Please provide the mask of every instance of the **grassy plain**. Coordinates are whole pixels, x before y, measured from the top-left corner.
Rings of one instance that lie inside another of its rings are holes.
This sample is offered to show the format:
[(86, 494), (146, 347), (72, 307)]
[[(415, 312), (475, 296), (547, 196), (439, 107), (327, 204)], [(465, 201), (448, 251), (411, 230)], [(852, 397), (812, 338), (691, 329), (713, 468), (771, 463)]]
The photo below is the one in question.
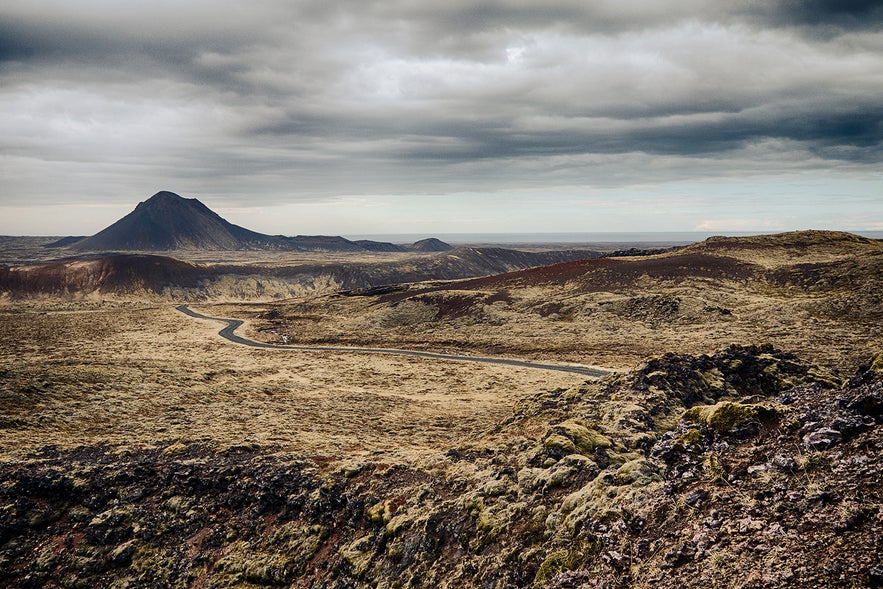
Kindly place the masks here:
[(511, 407), (519, 397), (535, 391), (576, 385), (583, 379), (574, 375), (531, 369), (378, 355), (252, 349), (225, 341), (216, 334), (221, 324), (185, 317), (171, 305), (130, 302), (25, 303), (0, 307), (0, 424), (3, 428), (2, 456), (20, 455), (51, 443), (64, 447), (101, 444), (142, 447), (171, 440), (208, 443), (222, 447), (255, 444), (318, 457), (364, 456), (374, 453), (407, 454), (443, 448), (453, 441), (475, 433), (511, 414)]

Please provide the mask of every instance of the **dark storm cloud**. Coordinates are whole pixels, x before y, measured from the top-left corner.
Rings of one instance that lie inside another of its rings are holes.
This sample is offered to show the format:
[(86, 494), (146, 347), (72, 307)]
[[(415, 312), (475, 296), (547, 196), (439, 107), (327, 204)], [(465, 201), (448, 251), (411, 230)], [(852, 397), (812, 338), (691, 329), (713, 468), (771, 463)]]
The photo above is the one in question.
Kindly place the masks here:
[(793, 23), (825, 28), (855, 29), (879, 28), (883, 22), (883, 5), (877, 0), (782, 0), (773, 4), (777, 23)]
[[(881, 12), (877, 2), (806, 0), (719, 2), (688, 0), (553, 1), (543, 3), (517, 0), (422, 2), (395, 0), (272, 2), (135, 2), (36, 0), (0, 5), (0, 152), (11, 158), (4, 168), (25, 179), (34, 170), (94, 162), (198, 185), (228, 185), (228, 193), (245, 193), (249, 182), (263, 183), (265, 193), (309, 196), (347, 192), (432, 192), (481, 186), (491, 189), (546, 182), (573, 184), (652, 181), (655, 169), (670, 174), (717, 174), (724, 163), (739, 171), (765, 170), (777, 159), (787, 166), (870, 165), (881, 162), (883, 74)], [(615, 156), (633, 154), (649, 164), (640, 169)]]

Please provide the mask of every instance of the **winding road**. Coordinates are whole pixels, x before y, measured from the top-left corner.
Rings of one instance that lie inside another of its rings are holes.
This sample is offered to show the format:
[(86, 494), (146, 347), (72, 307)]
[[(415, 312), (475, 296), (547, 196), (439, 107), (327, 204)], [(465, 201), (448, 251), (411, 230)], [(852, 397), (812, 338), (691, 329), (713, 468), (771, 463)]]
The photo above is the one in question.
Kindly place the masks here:
[(581, 374), (592, 377), (599, 377), (609, 373), (597, 368), (576, 365), (554, 364), (503, 358), (484, 357), (390, 348), (319, 346), (287, 345), (269, 344), (248, 339), (235, 334), (236, 329), (243, 324), (242, 320), (207, 316), (192, 310), (185, 303), (176, 307), (178, 311), (195, 318), (224, 322), (228, 325), (219, 331), (219, 335), (232, 342), (243, 345), (257, 348), (308, 351), (344, 352), (384, 354), (408, 356), (454, 361), (473, 362), (504, 365)]

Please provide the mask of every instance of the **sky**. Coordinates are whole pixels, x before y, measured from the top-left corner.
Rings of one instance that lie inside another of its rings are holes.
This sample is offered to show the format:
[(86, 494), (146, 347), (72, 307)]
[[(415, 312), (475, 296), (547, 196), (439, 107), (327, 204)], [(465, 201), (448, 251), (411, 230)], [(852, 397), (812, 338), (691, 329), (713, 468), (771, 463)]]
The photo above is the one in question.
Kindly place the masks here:
[(373, 234), (644, 231), (772, 232), (804, 228), (883, 231), (883, 4), (877, 0), (443, 0), (126, 0), (4, 0), (0, 5), (0, 235), (83, 235), (97, 232), (161, 189), (198, 199), (236, 224), (271, 234)]

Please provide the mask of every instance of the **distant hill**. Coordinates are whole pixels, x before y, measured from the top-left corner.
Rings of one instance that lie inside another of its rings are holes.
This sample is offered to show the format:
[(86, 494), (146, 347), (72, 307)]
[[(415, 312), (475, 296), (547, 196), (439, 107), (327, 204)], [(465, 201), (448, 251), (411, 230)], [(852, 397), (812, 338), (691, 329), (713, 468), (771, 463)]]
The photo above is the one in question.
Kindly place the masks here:
[[(10, 266), (0, 265), (0, 294), (16, 298), (51, 296), (74, 297), (96, 293), (122, 295), (162, 295), (190, 300), (207, 298), (238, 299), (294, 296), (318, 290), (327, 291), (363, 289), (395, 283), (469, 278), (586, 257), (598, 257), (601, 253), (582, 250), (527, 252), (497, 248), (461, 248), (427, 255), (414, 254), (398, 260), (298, 264), (278, 267), (226, 264), (203, 265), (186, 262), (165, 255), (116, 253), (84, 254), (68, 259), (38, 264)], [(317, 247), (328, 244), (320, 240), (311, 243)]]
[(436, 238), (428, 238), (416, 242), (410, 245), (400, 245), (387, 242), (380, 242), (368, 240), (359, 240), (354, 242), (366, 250), (377, 252), (418, 252), (433, 253), (450, 251), (455, 249), (453, 246)]
[(426, 252), (443, 252), (452, 250), (454, 247), (436, 238), (428, 238), (416, 242), (408, 248), (413, 251)]
[(137, 205), (131, 213), (91, 237), (80, 238), (68, 237), (46, 245), (51, 248), (67, 248), (77, 251), (169, 251), (185, 249), (210, 250), (263, 250), (355, 252), (365, 251), (422, 252), (446, 251), (454, 248), (437, 239), (431, 238), (406, 246), (368, 241), (355, 242), (339, 236), (302, 236), (291, 237), (262, 234), (228, 222), (197, 199), (185, 198), (168, 191), (161, 191)]

